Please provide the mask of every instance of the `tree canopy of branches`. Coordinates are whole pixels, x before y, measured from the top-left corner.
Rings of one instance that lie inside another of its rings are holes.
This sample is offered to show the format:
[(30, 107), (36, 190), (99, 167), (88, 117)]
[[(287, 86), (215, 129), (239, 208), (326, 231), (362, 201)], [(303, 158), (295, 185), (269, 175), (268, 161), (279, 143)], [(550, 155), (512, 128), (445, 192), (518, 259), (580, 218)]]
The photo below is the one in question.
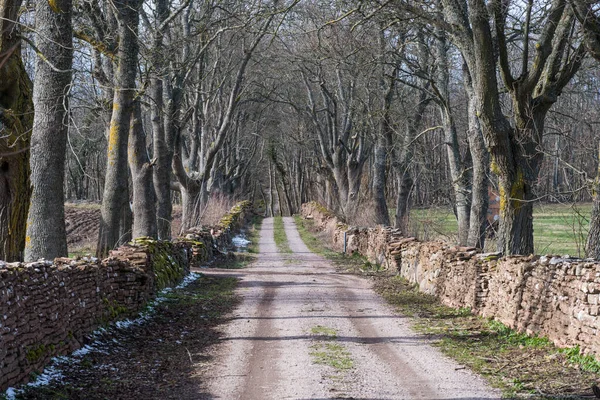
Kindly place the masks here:
[(444, 206), (453, 210), (458, 228), (456, 244), (484, 247), (494, 225), (488, 214), (488, 200), (499, 197), (499, 228), (495, 233), (496, 248), (504, 254), (534, 253), (533, 204), (542, 200), (595, 200), (587, 246), (588, 255), (600, 258), (600, 178), (588, 181), (587, 176), (598, 176), (597, 145), (600, 38), (600, 8), (591, 0), (473, 0), (395, 1), (203, 0), (67, 0), (27, 2), (0, 0), (2, 34), (0, 52), (0, 259), (50, 258), (67, 254), (62, 205), (65, 198), (101, 202), (101, 227), (97, 247), (98, 256), (135, 237), (171, 238), (174, 211), (182, 210), (182, 232), (202, 223), (207, 206), (215, 197), (248, 198), (263, 206), (267, 215), (297, 213), (302, 202), (316, 199), (354, 224), (392, 224), (409, 236), (416, 231), (410, 208)]

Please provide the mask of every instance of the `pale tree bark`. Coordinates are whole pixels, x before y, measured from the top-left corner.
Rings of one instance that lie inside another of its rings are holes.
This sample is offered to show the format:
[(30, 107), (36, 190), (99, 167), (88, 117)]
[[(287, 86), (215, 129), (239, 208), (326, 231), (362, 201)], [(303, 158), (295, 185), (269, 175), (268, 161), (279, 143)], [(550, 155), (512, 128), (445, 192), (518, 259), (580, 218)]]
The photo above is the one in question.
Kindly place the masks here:
[(107, 168), (101, 213), (100, 230), (97, 249), (97, 255), (101, 257), (106, 256), (110, 250), (124, 242), (126, 232), (130, 230), (131, 226), (123, 226), (127, 220), (126, 216), (129, 207), (127, 155), (130, 120), (132, 112), (135, 93), (135, 83), (137, 68), (137, 58), (139, 46), (137, 40), (140, 0), (113, 1), (115, 9), (115, 16), (118, 21), (118, 31), (119, 43), (117, 55), (117, 68), (115, 74), (115, 89), (108, 141)]
[(460, 154), (460, 146), (452, 108), (450, 104), (450, 73), (448, 59), (448, 44), (445, 32), (437, 30), (436, 35), (437, 75), (436, 83), (433, 88), (437, 98), (437, 102), (441, 117), (444, 133), (444, 140), (446, 147), (448, 162), (454, 195), (454, 202), (458, 227), (458, 243), (463, 246), (467, 244), (468, 240), (470, 221), (471, 197), (471, 180)]
[(21, 44), (19, 28), (15, 25), (22, 2), (19, 0), (0, 0), (0, 193), (0, 260), (15, 261), (22, 259), (26, 238), (26, 223), (31, 192), (30, 181), (29, 151), (31, 130), (33, 119), (33, 111), (31, 82), (25, 70), (21, 57)]
[(128, 151), (129, 159), (129, 165), (132, 177), (133, 201), (132, 207), (133, 213), (133, 221), (132, 238), (147, 237), (157, 238), (157, 225), (155, 207), (155, 195), (152, 177), (152, 171), (153, 165), (149, 158), (147, 150), (146, 136), (144, 132), (142, 121), (142, 113), (140, 101), (137, 98), (134, 102), (129, 137), (129, 147)]
[(469, 150), (472, 155), (473, 170), (472, 171), (472, 191), (469, 224), (469, 231), (467, 241), (467, 245), (484, 249), (486, 228), (488, 224), (487, 217), (489, 202), (489, 181), (488, 177), (489, 171), (489, 155), (486, 148), (477, 113), (471, 79), (467, 69), (465, 67), (463, 73), (465, 89), (467, 96), (468, 130), (467, 135), (469, 146)]
[(36, 46), (39, 52), (36, 62), (35, 82), (33, 96), (35, 112), (31, 143), (31, 179), (33, 188), (27, 224), (27, 237), (25, 251), (25, 261), (32, 261), (40, 258), (51, 259), (60, 256), (67, 256), (67, 243), (64, 214), (64, 196), (63, 187), (68, 126), (68, 102), (67, 95), (71, 81), (72, 74), (71, 70), (73, 57), (71, 16), (72, 0), (56, 0), (51, 5), (45, 0), (37, 0), (36, 5)]

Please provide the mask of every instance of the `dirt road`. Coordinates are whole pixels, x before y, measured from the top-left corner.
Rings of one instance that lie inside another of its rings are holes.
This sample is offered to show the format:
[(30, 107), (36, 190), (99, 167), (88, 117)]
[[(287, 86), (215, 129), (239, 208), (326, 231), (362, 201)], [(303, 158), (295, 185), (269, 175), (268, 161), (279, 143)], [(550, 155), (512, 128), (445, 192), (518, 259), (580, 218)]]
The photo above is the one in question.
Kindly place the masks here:
[(257, 262), (241, 273), (242, 279), (239, 291), (244, 300), (231, 321), (225, 328), (225, 338), (216, 348), (216, 361), (208, 367), (206, 393), (213, 399), (409, 399), (498, 399), (500, 394), (486, 386), (483, 380), (443, 356), (412, 331), (403, 317), (394, 313), (370, 288), (369, 281), (360, 277), (338, 273), (325, 259), (309, 251), (300, 238), (292, 218), (284, 218), (285, 228), (292, 254), (278, 254), (273, 237), (273, 219), (264, 219), (260, 239), (260, 252)]

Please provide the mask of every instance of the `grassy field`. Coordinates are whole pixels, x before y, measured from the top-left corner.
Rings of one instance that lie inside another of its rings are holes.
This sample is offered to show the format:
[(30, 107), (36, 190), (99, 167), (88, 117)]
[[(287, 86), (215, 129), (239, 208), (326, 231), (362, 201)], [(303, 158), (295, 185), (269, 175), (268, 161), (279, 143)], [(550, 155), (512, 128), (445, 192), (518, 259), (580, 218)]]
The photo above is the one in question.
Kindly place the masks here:
[[(591, 203), (581, 203), (576, 205), (570, 204), (541, 204), (534, 206), (534, 237), (536, 254), (549, 254), (579, 256), (583, 256), (583, 249), (588, 230), (589, 218), (591, 210)], [(422, 240), (440, 239), (454, 241), (457, 233), (457, 221), (450, 207), (441, 208), (415, 209), (411, 211), (410, 221), (412, 233)], [(486, 245), (486, 250), (495, 250), (495, 243), (492, 238)]]

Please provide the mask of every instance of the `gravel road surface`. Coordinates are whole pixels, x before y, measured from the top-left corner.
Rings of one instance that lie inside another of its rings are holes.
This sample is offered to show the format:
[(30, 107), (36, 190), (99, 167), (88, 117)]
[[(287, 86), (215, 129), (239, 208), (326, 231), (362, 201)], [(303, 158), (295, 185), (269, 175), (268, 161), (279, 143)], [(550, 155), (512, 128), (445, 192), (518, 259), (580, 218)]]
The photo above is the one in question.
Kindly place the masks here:
[(224, 329), (225, 337), (214, 351), (216, 361), (205, 370), (207, 399), (245, 399), (249, 400), (276, 399), (449, 399), (500, 399), (500, 393), (486, 385), (482, 379), (445, 357), (422, 337), (410, 330), (406, 319), (397, 313), (372, 291), (368, 280), (358, 276), (338, 273), (327, 260), (309, 251), (300, 238), (292, 218), (284, 218), (285, 228), (292, 254), (279, 254), (273, 238), (273, 219), (265, 219), (262, 225), (257, 261), (245, 270), (207, 272), (214, 274), (238, 275), (242, 279), (238, 291), (244, 300)]

